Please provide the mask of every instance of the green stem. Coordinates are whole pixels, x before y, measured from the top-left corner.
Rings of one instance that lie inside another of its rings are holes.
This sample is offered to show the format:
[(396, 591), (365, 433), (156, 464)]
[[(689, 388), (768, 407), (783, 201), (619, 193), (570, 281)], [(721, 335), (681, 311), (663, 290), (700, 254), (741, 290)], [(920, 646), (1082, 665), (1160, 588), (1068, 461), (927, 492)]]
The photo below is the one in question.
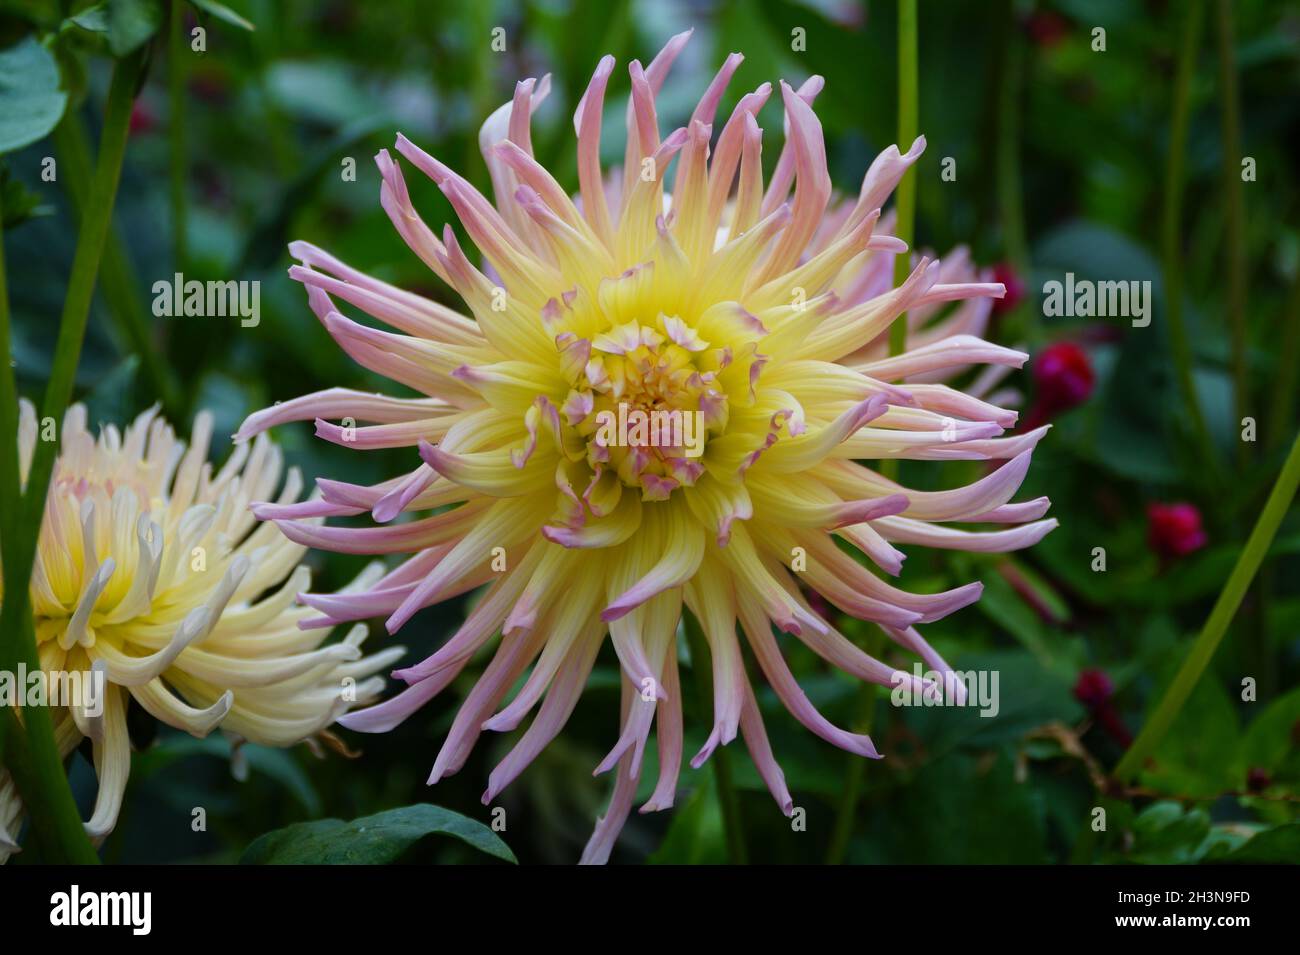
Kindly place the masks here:
[(1281, 472), (1249, 537), (1200, 634), (1192, 646), (1182, 666), (1140, 733), (1116, 767), (1113, 775), (1123, 783), (1134, 777), (1173, 723), (1213, 656), (1262, 562), (1300, 484), (1300, 434), (1297, 434)]
[[(69, 402), (100, 263), (109, 228), (127, 140), (131, 107), (148, 51), (143, 49), (116, 63), (109, 91), (99, 155), (78, 236), (51, 372), (41, 411), (42, 417), (60, 421)], [(86, 836), (55, 741), (51, 714), (47, 707), (24, 708), (21, 725), (11, 708), (0, 713), (0, 730), (6, 734), (6, 763), (31, 818), (33, 831), (45, 862), (94, 862), (98, 859)], [(3, 543), (5, 598), (0, 609), (0, 667), (12, 667), (23, 661), (29, 669), (39, 668), (28, 588), (55, 457), (56, 443), (38, 440), (16, 522), (5, 521), (10, 535)], [(3, 394), (6, 420), (16, 414), (12, 381), (6, 373)], [(3, 320), (5, 345), (9, 339), (7, 308)]]
[(185, 119), (188, 44), (184, 26), (185, 0), (172, 0), (168, 40), (168, 70), (169, 115), (168, 120), (170, 164), (170, 196), (173, 237), (173, 264), (177, 271), (184, 272), (188, 257), (187, 234), (187, 153)]
[(1206, 466), (1217, 472), (1217, 458), (1195, 389), (1192, 354), (1183, 315), (1182, 206), (1184, 188), (1184, 163), (1188, 129), (1190, 92), (1204, 10), (1204, 0), (1190, 0), (1183, 23), (1175, 85), (1166, 170), (1162, 230), (1163, 267), (1170, 341), (1184, 406), (1191, 419), (1193, 433)]
[[(826, 857), (826, 865), (839, 865), (844, 861), (857, 817), (857, 808), (865, 778), (867, 758), (850, 754), (843, 788)], [(876, 707), (876, 684), (864, 683), (859, 686), (856, 703), (857, 717), (853, 725), (853, 731), (868, 736), (873, 729)], [(870, 655), (875, 656), (879, 654), (883, 636), (877, 633), (867, 636), (864, 649)]]
[(1273, 401), (1267, 432), (1269, 449), (1280, 445), (1285, 436), (1288, 424), (1292, 421), (1295, 407), (1297, 383), (1300, 379), (1300, 335), (1300, 268), (1298, 268), (1283, 315), (1283, 338), (1280, 348)]
[[(150, 333), (148, 318), (138, 293), (138, 281), (117, 228), (111, 228), (104, 252), (100, 279), (104, 297), (110, 313), (133, 353), (139, 356), (154, 393), (161, 401), (167, 414), (176, 420), (182, 413), (180, 388), (176, 378)], [(64, 178), (78, 220), (84, 215), (93, 166), (84, 125), (75, 111), (70, 111), (54, 131), (53, 139), (66, 173)]]
[[(897, 142), (900, 149), (906, 150), (917, 137), (919, 128), (918, 31), (917, 0), (898, 0), (898, 123)], [(911, 247), (913, 243), (916, 197), (916, 172), (909, 169), (902, 177), (896, 190), (895, 211), (896, 216), (895, 235)], [(907, 313), (903, 312), (895, 318), (889, 329), (888, 350), (891, 356), (902, 354), (906, 349), (907, 327)], [(911, 254), (905, 253), (894, 258), (893, 283), (897, 288), (908, 278), (911, 266)], [(884, 459), (880, 465), (881, 474), (892, 480), (898, 480), (900, 463), (895, 459)]]
[[(918, 135), (918, 85), (917, 0), (898, 0), (898, 143), (900, 149), (906, 150)], [(910, 169), (902, 177), (896, 191), (896, 218), (895, 235), (910, 246), (913, 242), (916, 195), (916, 172)], [(889, 352), (890, 356), (902, 354), (906, 348), (907, 316), (904, 312), (896, 318), (890, 327)], [(910, 255), (904, 254), (896, 257), (894, 264), (894, 286), (902, 285), (910, 272)]]
[[(44, 707), (28, 707), (21, 724), (15, 708), (0, 707), (0, 774), (9, 774), (29, 806), (32, 793), (43, 797), (41, 812), (33, 815), (32, 834), (46, 862), (64, 860), (94, 863), (97, 858), (85, 834), (59, 758), (50, 715)], [(21, 662), (30, 673), (39, 668), (27, 583), (30, 578), (31, 562), (22, 566), (21, 481), (18, 454), (7, 454), (0, 465), (0, 500), (15, 505), (0, 507), (0, 553), (3, 557), (3, 593), (8, 595), (0, 604), (0, 671), (15, 673)], [(18, 441), (18, 409), (16, 383), (12, 365), (9, 304), (3, 250), (3, 212), (0, 208), (0, 360), (0, 432)], [(33, 758), (33, 747), (46, 757)]]
[(995, 155), (997, 201), (1006, 257), (1020, 275), (1024, 275), (1028, 264), (1028, 254), (1021, 188), (1020, 157), (1020, 124), (1023, 63), (1023, 49), (1013, 3), (1008, 0), (1002, 30), (1002, 60), (999, 71), (996, 150)]
[[(11, 353), (9, 304), (3, 240), (3, 189), (0, 189), (0, 364), (0, 435), (18, 435), (18, 412), (17, 395)], [(21, 481), (17, 454), (0, 456), (0, 501), (20, 501)], [(0, 569), (2, 569), (5, 555), (9, 553), (10, 542), (16, 539), (17, 509), (12, 507), (0, 507)], [(7, 717), (0, 717), (0, 773), (6, 764), (4, 758)], [(0, 614), (4, 603), (0, 599)]]
[[(732, 864), (743, 865), (748, 863), (747, 849), (744, 840), (738, 799), (731, 772), (730, 755), (723, 746), (718, 746), (710, 758), (718, 795), (729, 859)], [(686, 613), (684, 617), (684, 626), (702, 712), (711, 713), (713, 706), (713, 696), (708, 662), (711, 658), (708, 643), (698, 622), (693, 615)]]
[[(1221, 133), (1223, 152), (1223, 186), (1226, 205), (1225, 216), (1226, 269), (1228, 274), (1226, 306), (1231, 333), (1231, 358), (1236, 422), (1237, 426), (1248, 413), (1250, 400), (1246, 353), (1246, 266), (1244, 238), (1244, 203), (1241, 161), (1239, 110), (1231, 0), (1218, 0), (1218, 52), (1220, 75), (1221, 115)], [(1237, 446), (1238, 465), (1245, 466), (1248, 451), (1247, 442), (1238, 441)]]

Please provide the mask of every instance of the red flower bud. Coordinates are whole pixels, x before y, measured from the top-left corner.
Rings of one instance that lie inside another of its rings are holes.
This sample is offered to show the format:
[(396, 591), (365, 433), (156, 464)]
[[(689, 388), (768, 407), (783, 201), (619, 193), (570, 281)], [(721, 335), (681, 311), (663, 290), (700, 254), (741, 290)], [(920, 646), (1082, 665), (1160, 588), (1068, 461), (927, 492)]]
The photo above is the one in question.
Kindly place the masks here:
[(1114, 692), (1114, 685), (1112, 680), (1103, 670), (1096, 668), (1086, 668), (1080, 672), (1073, 689), (1073, 694), (1076, 700), (1090, 709), (1096, 709), (1108, 703)]
[(1151, 549), (1165, 559), (1185, 556), (1203, 547), (1207, 541), (1207, 535), (1203, 529), (1199, 510), (1191, 503), (1176, 503), (1170, 504), (1152, 503), (1148, 506), (1149, 542)]
[(1078, 344), (1063, 341), (1055, 343), (1042, 350), (1033, 360), (1032, 370), (1036, 391), (1035, 399), (1025, 419), (1022, 430), (1029, 431), (1049, 421), (1060, 413), (1081, 404), (1091, 395), (1095, 381), (1095, 375), (1087, 354)]
[(136, 100), (133, 104), (129, 119), (128, 131), (130, 135), (141, 134), (146, 134), (154, 130), (157, 124), (155, 117), (150, 109), (140, 100)]
[(1041, 48), (1049, 48), (1055, 46), (1065, 39), (1069, 31), (1070, 23), (1061, 15), (1053, 11), (1038, 11), (1025, 18), (1024, 28), (1033, 43)]
[(1268, 771), (1261, 767), (1256, 766), (1249, 769), (1247, 776), (1247, 787), (1249, 791), (1256, 793), (1261, 792), (1269, 787), (1272, 781), (1271, 776)]
[(993, 280), (1005, 286), (1006, 292), (1003, 298), (993, 300), (992, 310), (995, 315), (1009, 312), (1015, 309), (1025, 297), (1025, 285), (1011, 263), (1004, 261), (993, 266)]

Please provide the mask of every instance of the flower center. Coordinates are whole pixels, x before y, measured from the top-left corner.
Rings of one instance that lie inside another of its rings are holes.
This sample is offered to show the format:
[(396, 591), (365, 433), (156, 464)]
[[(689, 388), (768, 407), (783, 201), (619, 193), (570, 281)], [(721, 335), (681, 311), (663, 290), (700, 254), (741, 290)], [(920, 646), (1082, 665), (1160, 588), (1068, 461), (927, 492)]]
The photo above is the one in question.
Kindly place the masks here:
[(711, 402), (719, 400), (714, 371), (701, 368), (698, 358), (709, 346), (679, 319), (660, 315), (655, 327), (633, 321), (595, 336), (585, 374), (591, 410), (576, 427), (587, 443), (587, 457), (592, 466), (614, 470), (625, 485), (641, 488), (646, 499), (666, 499), (676, 487), (693, 485), (704, 469), (699, 459), (704, 450)]

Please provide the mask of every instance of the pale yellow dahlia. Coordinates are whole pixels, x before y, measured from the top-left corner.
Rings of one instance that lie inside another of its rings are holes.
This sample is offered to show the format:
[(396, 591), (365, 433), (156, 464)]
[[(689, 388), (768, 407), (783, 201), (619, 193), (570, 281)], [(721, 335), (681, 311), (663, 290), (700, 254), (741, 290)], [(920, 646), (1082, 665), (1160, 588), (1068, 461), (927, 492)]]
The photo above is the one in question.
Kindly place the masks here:
[[(430, 783), (461, 768), (481, 730), (512, 731), (538, 706), (536, 717), (489, 780), (485, 803), (516, 777), (566, 723), (607, 633), (625, 674), (621, 736), (597, 770), (617, 769), (611, 805), (584, 853), (584, 861), (605, 861), (630, 807), (651, 728), (656, 725), (662, 770), (644, 812), (673, 804), (683, 746), (677, 639), (683, 604), (700, 620), (712, 657), (715, 723), (693, 766), (741, 732), (776, 801), (788, 814), (793, 804), (767, 741), (737, 635), (738, 622), (758, 667), (793, 715), (813, 732), (855, 754), (878, 756), (870, 739), (830, 725), (809, 703), (784, 662), (772, 624), (859, 679), (890, 685), (911, 678), (866, 655), (809, 606), (804, 587), (883, 631), (938, 670), (952, 672), (914, 629), (978, 599), (979, 583), (936, 594), (913, 594), (893, 586), (867, 566), (897, 575), (904, 555), (895, 544), (1000, 552), (1032, 544), (1051, 529), (1046, 499), (1010, 504), (1044, 430), (1000, 438), (1017, 415), (933, 380), (977, 363), (1019, 367), (1027, 356), (976, 338), (1002, 285), (982, 281), (963, 255), (947, 266), (923, 257), (899, 289), (889, 279), (902, 242), (876, 231), (883, 203), (924, 144), (884, 152), (867, 171), (858, 200), (833, 204), (820, 125), (811, 107), (820, 77), (795, 90), (780, 84), (788, 137), (765, 187), (757, 112), (772, 92), (768, 83), (742, 97), (716, 137), (713, 117), (741, 55), (730, 55), (686, 125), (661, 139), (654, 98), (687, 36), (683, 33), (646, 66), (632, 62), (624, 169), (604, 177), (598, 158), (604, 95), (615, 61), (603, 58), (576, 110), (578, 200), (533, 159), (528, 125), (549, 84), (527, 79), (483, 127), (479, 138), (495, 187), (496, 203), (402, 136), (396, 150), (442, 189), (486, 263), (475, 268), (449, 226), (436, 236), (413, 209), (401, 171), (385, 149), (378, 154), (382, 204), (409, 247), (465, 300), (473, 318), (370, 277), (305, 242), (290, 246), (311, 305), (330, 334), (358, 362), (428, 397), (395, 399), (337, 388), (278, 404), (247, 419), (239, 439), (286, 421), (315, 418), (320, 437), (356, 449), (413, 447), (424, 461), (410, 473), (370, 488), (321, 480), (321, 506), (258, 508), (301, 544), (349, 553), (412, 555), (370, 590), (346, 595), (304, 594), (323, 627), (382, 614), (395, 632), (420, 609), (487, 584), (464, 625), (430, 659), (394, 674), (411, 685), (400, 696), (340, 720), (357, 731), (387, 731), (451, 683), (479, 649), (501, 634), (494, 657), (465, 701), (432, 768)], [(886, 458), (1006, 460), (974, 485), (943, 492), (911, 492), (858, 462)], [(917, 322), (911, 350), (888, 358), (883, 336), (903, 310)], [(313, 518), (368, 513), (378, 527), (320, 526)], [(353, 306), (397, 330), (383, 331), (345, 317), (335, 301)], [(964, 531), (949, 522), (1024, 526)]]
[[(316, 736), (351, 706), (378, 696), (385, 680), (375, 673), (391, 665), (404, 651), (395, 647), (363, 659), (360, 648), (367, 628), (356, 625), (342, 642), (322, 646), (329, 631), (298, 628), (311, 611), (296, 604), (295, 596), (310, 584), (309, 569), (297, 565), (305, 549), (254, 518), (249, 505), (277, 495), (283, 470), (282, 453), (266, 438), (238, 446), (215, 476), (207, 459), (213, 419), (199, 413), (188, 449), (150, 408), (122, 432), (110, 424), (95, 439), (87, 429), (85, 407), (74, 404), (64, 417), (60, 449), (46, 503), (30, 590), (40, 664), (45, 675), (80, 674), (81, 681), (61, 680), (62, 699), (50, 698), (59, 748), (65, 757), (86, 737), (91, 738), (99, 793), (86, 832), (98, 840), (114, 828), (131, 765), (126, 715), (130, 699), (160, 721), (201, 738), (218, 726), (235, 739), (284, 747)], [(12, 845), (22, 810), (12, 780), (0, 769), (0, 862)], [(38, 437), (38, 421), (30, 403), (23, 401), (18, 446), (24, 483)], [(303, 483), (295, 468), (290, 470), (277, 497), (282, 506), (295, 502)], [(351, 585), (364, 590), (380, 575), (377, 564)], [(100, 681), (103, 690), (74, 691)]]

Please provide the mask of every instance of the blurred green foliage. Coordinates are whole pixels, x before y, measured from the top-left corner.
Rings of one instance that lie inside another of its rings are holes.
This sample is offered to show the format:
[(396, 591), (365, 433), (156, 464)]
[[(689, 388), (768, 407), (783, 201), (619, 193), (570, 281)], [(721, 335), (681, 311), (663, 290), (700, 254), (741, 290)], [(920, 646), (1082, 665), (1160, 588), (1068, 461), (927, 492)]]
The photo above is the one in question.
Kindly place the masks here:
[[(1035, 351), (1058, 338), (1084, 342), (1098, 377), (1091, 400), (1061, 417), (1038, 450), (1021, 498), (1050, 494), (1060, 529), (1017, 558), (912, 551), (902, 585), (927, 591), (978, 578), (987, 585), (982, 603), (927, 628), (927, 638), (959, 669), (993, 668), (1001, 674), (1001, 712), (989, 719), (968, 710), (892, 707), (877, 693), (874, 734), (886, 759), (868, 766), (848, 862), (1033, 863), (1069, 860), (1098, 800), (1096, 769), (1113, 766), (1124, 743), (1070, 693), (1080, 670), (1100, 667), (1115, 681), (1114, 717), (1132, 733), (1170, 677), (1228, 572), (1297, 427), (1294, 372), (1300, 178), (1300, 17), (1293, 5), (1245, 1), (1234, 4), (1243, 150), (1257, 161), (1258, 180), (1245, 183), (1250, 407), (1260, 427), (1244, 468), (1219, 484), (1189, 438), (1166, 337), (1158, 234), (1181, 3), (1020, 0), (921, 4), (921, 127), (930, 145), (917, 167), (919, 246), (941, 252), (965, 243), (983, 264), (1009, 258), (1008, 229), (1027, 236), (1026, 306), (995, 324), (991, 337)], [(182, 270), (188, 278), (261, 280), (262, 319), (255, 329), (224, 319), (148, 319), (150, 337), (181, 385), (167, 412), (184, 424), (206, 407), (225, 436), (253, 409), (329, 385), (391, 390), (335, 348), (286, 274), (288, 240), (307, 239), (370, 274), (456, 306), (455, 299), (401, 243), (381, 209), (371, 156), (400, 130), (486, 190), (477, 127), (523, 77), (552, 73), (554, 92), (535, 118), (535, 153), (569, 187), (577, 185), (570, 114), (601, 54), (646, 61), (674, 31), (696, 29), (658, 104), (662, 128), (680, 126), (727, 51), (747, 56), (722, 109), (763, 80), (827, 78), (817, 104), (835, 184), (850, 195), (895, 128), (894, 3), (817, 0), (389, 2), (198, 0), (174, 9), (207, 36), (203, 53), (181, 44), (182, 63), (159, 41), (137, 105), (115, 221), (129, 281), (146, 311), (152, 284)], [(1092, 852), (1110, 862), (1297, 861), (1300, 849), (1300, 657), (1300, 522), (1292, 515), (1211, 670)], [(423, 780), (477, 665), (396, 733), (348, 740), (361, 758), (243, 748), (247, 780), (234, 780), (224, 740), (195, 741), (133, 719), (139, 751), (122, 822), (105, 849), (109, 861), (236, 861), (262, 832), (323, 817), (353, 819), (428, 800), (489, 823), (477, 794), (512, 738), (486, 737), (460, 773), (428, 791)], [(161, 4), (0, 0), (0, 57), (25, 58), (25, 87), (0, 86), (6, 248), (15, 320), (13, 354), (22, 394), (38, 395), (47, 373), (76, 230), (67, 193), (41, 175), (46, 156), (69, 168), (47, 135), (60, 113), (96, 132), (107, 60), (168, 30)], [(1194, 66), (1184, 206), (1185, 312), (1193, 343), (1196, 385), (1223, 468), (1237, 446), (1224, 304), (1225, 212), (1215, 42), (1208, 27)], [(608, 790), (590, 771), (617, 735), (618, 666), (606, 651), (564, 735), (498, 801), (509, 813), (505, 841), (523, 862), (575, 859)], [(746, 758), (733, 760), (750, 856), (757, 862), (819, 862), (825, 855), (850, 758), (804, 732), (763, 689), (759, 700), (806, 830), (792, 831)], [(685, 769), (675, 811), (631, 818), (614, 859), (663, 863), (723, 861), (723, 827), (710, 773)], [(161, 396), (105, 296), (93, 314), (77, 383), (95, 421), (121, 421)], [(1152, 280), (1156, 318), (1145, 330), (1095, 318), (1026, 321), (1043, 282), (1072, 270), (1079, 278)], [(276, 437), (305, 474), (370, 484), (410, 468), (401, 452), (355, 453), (315, 440), (308, 425), (280, 428)], [(1195, 502), (1204, 517), (1210, 545), (1180, 561), (1161, 561), (1148, 549), (1145, 505), (1170, 499)], [(814, 703), (839, 725), (857, 721), (855, 684), (788, 640), (789, 662)], [(455, 602), (424, 612), (400, 635), (417, 661), (454, 629), (465, 609)], [(955, 486), (980, 476), (976, 464), (905, 463), (902, 482), (919, 487)], [(995, 187), (1000, 148), (1018, 156), (1022, 223), (1012, 223)], [(365, 561), (314, 552), (315, 590), (344, 585)], [(602, 153), (619, 162), (625, 73), (612, 81)], [(433, 183), (408, 175), (416, 206), (434, 228), (453, 216)], [(178, 244), (167, 181), (179, 169), (187, 227)], [(472, 859), (454, 839), (420, 842), (422, 858)], [(708, 720), (687, 694), (687, 751), (701, 744)], [(72, 769), (83, 801), (93, 786), (80, 756)], [(776, 97), (758, 118), (767, 130), (781, 129)], [(190, 830), (195, 806), (207, 808), (208, 832)], [(505, 28), (507, 50), (492, 51), (490, 30)], [(806, 30), (806, 53), (791, 50), (792, 29)], [(943, 157), (956, 159), (956, 181), (940, 178)], [(1093, 50), (1093, 28), (1106, 29), (1106, 51)], [(1033, 400), (1030, 374), (1009, 381)], [(1245, 677), (1258, 685), (1255, 701), (1241, 700)], [(1106, 549), (1106, 571), (1093, 570), (1095, 547)], [(650, 753), (642, 789), (656, 777)]]

